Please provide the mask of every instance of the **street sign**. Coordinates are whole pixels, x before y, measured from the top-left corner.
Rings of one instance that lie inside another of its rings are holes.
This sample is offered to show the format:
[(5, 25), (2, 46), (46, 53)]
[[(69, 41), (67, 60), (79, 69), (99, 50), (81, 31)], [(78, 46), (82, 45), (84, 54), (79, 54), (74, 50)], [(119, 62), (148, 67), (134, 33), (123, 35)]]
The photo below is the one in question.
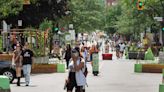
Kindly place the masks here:
[(159, 21), (163, 21), (163, 17), (154, 17), (155, 20)]

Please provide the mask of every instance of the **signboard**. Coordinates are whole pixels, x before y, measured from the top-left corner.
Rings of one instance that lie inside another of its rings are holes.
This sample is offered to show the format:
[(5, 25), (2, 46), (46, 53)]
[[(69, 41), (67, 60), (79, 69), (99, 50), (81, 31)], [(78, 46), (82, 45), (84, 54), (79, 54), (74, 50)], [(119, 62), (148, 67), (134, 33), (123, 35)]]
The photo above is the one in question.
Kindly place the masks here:
[(99, 54), (97, 53), (93, 53), (92, 56), (93, 62), (92, 60), (93, 64), (93, 71), (99, 71)]
[(66, 42), (67, 41), (71, 41), (71, 35), (69, 34), (68, 33), (65, 37)]
[(3, 20), (3, 32), (7, 32), (8, 28), (8, 26), (6, 22), (6, 21)]
[(159, 21), (163, 21), (163, 17), (154, 17), (155, 20)]
[(22, 20), (18, 20), (18, 26), (22, 26)]
[(75, 40), (75, 30), (69, 30), (69, 32), (71, 35), (71, 40)]
[(73, 29), (73, 24), (69, 24), (69, 29)]

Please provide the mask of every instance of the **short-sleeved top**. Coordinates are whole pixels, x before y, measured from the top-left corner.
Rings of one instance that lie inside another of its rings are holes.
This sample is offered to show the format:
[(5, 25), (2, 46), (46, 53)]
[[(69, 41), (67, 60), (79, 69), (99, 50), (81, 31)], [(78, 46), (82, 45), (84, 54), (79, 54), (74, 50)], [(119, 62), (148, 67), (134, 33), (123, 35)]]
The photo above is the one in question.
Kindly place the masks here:
[(24, 50), (23, 50), (21, 54), (23, 58), (23, 62), (22, 60), (23, 65), (29, 64), (33, 64), (32, 63), (33, 52), (31, 50), (27, 49), (26, 49)]

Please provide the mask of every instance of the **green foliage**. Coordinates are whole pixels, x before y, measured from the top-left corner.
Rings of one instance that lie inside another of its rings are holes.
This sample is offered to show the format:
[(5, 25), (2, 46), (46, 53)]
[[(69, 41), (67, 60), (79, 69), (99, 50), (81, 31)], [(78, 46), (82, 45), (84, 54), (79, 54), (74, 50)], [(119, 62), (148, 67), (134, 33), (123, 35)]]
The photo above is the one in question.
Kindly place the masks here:
[(72, 14), (70, 19), (72, 20), (69, 22), (74, 24), (74, 29), (75, 27), (76, 31), (81, 32), (85, 31), (86, 32), (91, 31), (95, 31), (95, 29), (102, 29), (104, 26), (104, 19), (105, 21), (104, 12), (105, 8), (103, 4), (98, 1), (100, 0), (79, 0), (81, 1), (77, 0), (71, 0), (69, 7), (71, 8), (71, 10)]
[(0, 18), (5, 18), (11, 14), (11, 15), (15, 15), (19, 13), (19, 10), (20, 12), (23, 8), (23, 0), (0, 0)]
[(52, 21), (49, 21), (46, 19), (40, 24), (39, 29), (39, 30), (44, 31), (48, 29), (48, 28), (52, 28), (53, 26), (53, 25)]
[(36, 36), (38, 40), (38, 42), (37, 42), (39, 47), (34, 47), (33, 49), (35, 53), (36, 58), (37, 57), (46, 55), (45, 54), (44, 51), (44, 47), (46, 47), (46, 45), (44, 43), (44, 32), (38, 32), (40, 33)]
[(156, 30), (161, 30), (160, 26), (161, 24), (155, 20), (154, 19), (155, 16), (162, 17), (164, 17), (164, 1), (162, 0), (141, 0), (143, 1), (144, 9), (142, 11), (138, 11), (137, 8), (136, 3), (137, 5), (137, 0), (119, 0), (117, 5), (111, 7), (107, 10), (108, 12), (106, 16), (108, 18), (106, 19), (107, 23), (106, 28), (112, 27), (116, 29), (118, 33), (125, 34), (138, 34), (144, 31), (148, 27), (150, 27), (155, 24), (156, 26)]

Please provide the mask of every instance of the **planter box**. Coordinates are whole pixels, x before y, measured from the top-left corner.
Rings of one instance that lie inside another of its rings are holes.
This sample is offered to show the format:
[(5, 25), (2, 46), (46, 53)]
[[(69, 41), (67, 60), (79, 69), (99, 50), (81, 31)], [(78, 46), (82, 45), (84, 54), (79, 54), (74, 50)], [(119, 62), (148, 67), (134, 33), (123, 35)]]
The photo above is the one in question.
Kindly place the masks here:
[(10, 87), (9, 78), (5, 76), (0, 76), (0, 92), (10, 92)]
[(141, 73), (142, 71), (142, 64), (135, 64), (134, 68), (134, 72)]
[(0, 60), (5, 61), (12, 61), (12, 59), (13, 55), (5, 54), (0, 54)]
[(164, 63), (163, 65), (161, 64), (143, 64), (142, 67), (142, 72), (151, 73), (162, 73), (162, 71), (164, 68)]
[(145, 54), (145, 52), (128, 52), (128, 55), (129, 59), (137, 59), (144, 60)]
[(61, 63), (57, 64), (57, 72), (60, 73), (65, 73), (65, 64), (59, 64)]
[(113, 54), (111, 54), (105, 53), (107, 54), (102, 54), (102, 59), (105, 60), (112, 60), (112, 58)]
[(159, 92), (164, 92), (164, 84), (160, 84), (159, 87)]
[(34, 64), (33, 68), (34, 67), (32, 70), (32, 73), (53, 73), (57, 72), (57, 64)]

